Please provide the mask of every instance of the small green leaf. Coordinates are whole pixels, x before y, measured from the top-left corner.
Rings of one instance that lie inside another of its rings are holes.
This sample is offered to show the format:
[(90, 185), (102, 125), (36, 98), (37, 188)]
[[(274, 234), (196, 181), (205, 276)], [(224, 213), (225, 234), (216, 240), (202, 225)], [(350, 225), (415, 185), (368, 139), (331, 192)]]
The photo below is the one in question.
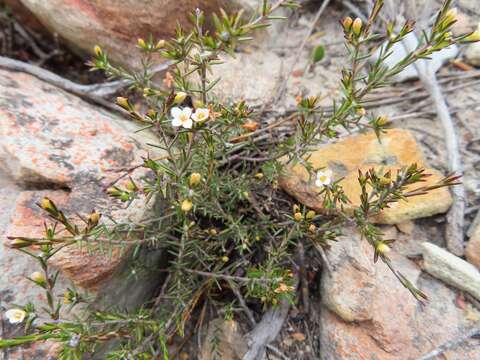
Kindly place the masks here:
[(318, 45), (314, 50), (312, 56), (313, 63), (319, 62), (320, 61), (324, 58), (325, 54), (325, 49), (322, 45)]

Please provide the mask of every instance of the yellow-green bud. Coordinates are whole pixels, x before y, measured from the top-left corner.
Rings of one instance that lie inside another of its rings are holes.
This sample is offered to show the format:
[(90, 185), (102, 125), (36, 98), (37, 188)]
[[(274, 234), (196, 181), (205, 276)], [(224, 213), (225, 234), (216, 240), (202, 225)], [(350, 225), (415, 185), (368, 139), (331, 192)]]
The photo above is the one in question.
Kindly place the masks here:
[(310, 220), (314, 218), (316, 214), (316, 212), (312, 210), (309, 210), (306, 214), (306, 219)]
[(376, 251), (377, 249), (378, 253), (383, 254), (387, 253), (391, 251), (390, 247), (388, 245), (381, 241), (379, 241), (376, 245)]
[(314, 224), (310, 224), (309, 228), (307, 229), (311, 232), (315, 232), (316, 230), (316, 226)]
[(54, 206), (52, 202), (49, 198), (45, 197), (41, 200), (40, 205), (40, 207), (45, 210), (54, 210)]
[(10, 243), (10, 247), (16, 249), (26, 247), (31, 245), (31, 241), (30, 243), (29, 241), (17, 238), (18, 239), (15, 239)]
[(90, 214), (89, 219), (90, 223), (94, 225), (97, 225), (100, 219), (101, 215), (95, 211), (94, 211)]
[(177, 92), (174, 98), (174, 104), (179, 104), (183, 103), (183, 102), (187, 96), (188, 95), (184, 92)]
[(229, 257), (228, 256), (224, 256), (220, 259), (223, 260), (221, 261), (225, 263), (229, 261)]
[(209, 230), (209, 234), (212, 236), (216, 236), (218, 232), (217, 231), (215, 228), (213, 228)]
[(377, 123), (379, 126), (383, 126), (387, 124), (388, 124), (389, 120), (387, 116), (382, 116), (378, 118)]
[(453, 22), (457, 20), (457, 16), (458, 12), (456, 8), (452, 8), (447, 11), (445, 15), (445, 20), (449, 22), (449, 23)]
[(357, 17), (353, 22), (352, 27), (352, 29), (355, 35), (358, 36), (360, 35), (362, 28), (362, 26), (363, 24), (361, 19)]
[(181, 210), (184, 212), (188, 212), (192, 209), (193, 205), (192, 201), (188, 199), (186, 199), (182, 201), (181, 206)]
[(392, 180), (390, 178), (384, 177), (383, 176), (379, 178), (379, 181), (381, 185), (390, 185)]
[(477, 29), (477, 30), (472, 33), (463, 40), (463, 41), (468, 42), (475, 42), (480, 41), (480, 22)]
[(98, 56), (100, 56), (102, 53), (102, 48), (101, 50), (100, 46), (96, 45), (94, 47), (94, 53)]
[(200, 183), (202, 178), (200, 173), (197, 173), (195, 172), (190, 175), (189, 183), (192, 187)]
[(116, 99), (116, 103), (123, 108), (129, 110), (130, 106), (128, 99), (124, 97), (117, 97)]
[(303, 221), (303, 217), (302, 213), (298, 212), (297, 211), (294, 215), (294, 217), (295, 221), (300, 222), (302, 219)]
[(156, 49), (159, 49), (164, 47), (166, 43), (166, 41), (162, 39), (163, 40), (159, 40), (156, 45)]
[(35, 282), (41, 284), (45, 282), (46, 280), (45, 275), (42, 273), (38, 271), (34, 271), (30, 276), (31, 279)]
[(347, 16), (342, 22), (343, 27), (346, 32), (349, 32), (351, 28), (353, 21), (351, 17)]
[(263, 173), (257, 173), (254, 175), (256, 179), (260, 180), (263, 179), (264, 175)]
[(145, 41), (141, 38), (140, 37), (137, 41), (138, 46), (142, 48), (146, 48), (147, 45), (146, 45)]
[(65, 291), (63, 297), (63, 303), (67, 305), (72, 303), (72, 299), (69, 291)]
[(365, 108), (361, 107), (359, 107), (358, 109), (357, 107), (356, 114), (360, 116), (365, 116), (366, 114), (367, 113)]
[(126, 184), (126, 189), (130, 191), (134, 191), (138, 190), (138, 189), (135, 183), (131, 180)]

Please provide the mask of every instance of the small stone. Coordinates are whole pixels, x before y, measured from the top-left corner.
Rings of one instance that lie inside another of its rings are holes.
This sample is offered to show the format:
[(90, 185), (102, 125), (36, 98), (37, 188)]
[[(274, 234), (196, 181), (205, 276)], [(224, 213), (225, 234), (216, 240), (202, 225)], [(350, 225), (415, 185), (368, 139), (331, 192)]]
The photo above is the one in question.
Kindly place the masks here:
[(446, 250), (430, 243), (426, 242), (422, 244), (423, 250), (424, 268), (427, 272), (448, 284), (468, 293), (480, 301), (480, 272), (471, 264), (452, 254)]
[(474, 66), (480, 67), (480, 42), (469, 44), (465, 52), (465, 58), (466, 62)]
[(477, 225), (477, 226), (473, 232), (467, 244), (465, 253), (467, 261), (474, 265), (478, 268), (480, 269), (480, 225)]
[[(351, 207), (346, 205), (346, 209), (351, 211), (360, 205), (360, 195), (361, 191), (358, 181), (358, 170), (365, 172), (371, 168), (381, 169), (385, 172), (390, 170), (395, 174), (398, 169), (415, 163), (421, 167), (426, 167), (424, 156), (412, 133), (408, 130), (396, 129), (391, 129), (381, 136), (381, 143), (373, 132), (349, 137), (332, 144), (328, 144), (309, 154), (309, 160), (314, 168), (327, 167), (333, 171), (334, 179), (344, 178), (340, 183), (351, 202)], [(410, 198), (406, 201), (402, 200), (393, 204), (371, 220), (377, 223), (390, 224), (396, 224), (424, 217), (446, 212), (452, 203), (452, 198), (447, 188), (439, 188), (426, 194)], [(315, 186), (314, 179), (310, 179), (308, 173), (302, 165), (296, 164), (287, 168), (284, 175), (280, 177), (279, 182), (283, 189), (305, 205), (320, 212), (324, 211), (323, 206), (323, 198), (316, 195), (320, 189)], [(426, 168), (426, 173), (431, 175), (423, 183), (406, 187), (411, 190), (419, 187), (431, 185), (439, 181), (443, 177), (437, 170)]]
[(412, 221), (408, 221), (404, 222), (396, 224), (396, 226), (400, 232), (410, 235), (413, 233), (415, 227), (415, 223)]

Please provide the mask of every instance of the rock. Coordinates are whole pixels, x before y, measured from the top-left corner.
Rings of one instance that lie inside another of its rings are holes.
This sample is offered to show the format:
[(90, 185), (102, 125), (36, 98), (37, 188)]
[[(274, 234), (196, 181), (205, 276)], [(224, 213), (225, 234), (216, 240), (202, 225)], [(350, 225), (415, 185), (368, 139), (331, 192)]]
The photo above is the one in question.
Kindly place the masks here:
[[(332, 144), (328, 144), (309, 154), (309, 160), (315, 168), (328, 167), (333, 171), (334, 179), (344, 178), (340, 183), (351, 202), (352, 208), (360, 205), (360, 188), (357, 180), (359, 168), (364, 172), (373, 167), (395, 172), (402, 167), (415, 163), (422, 167), (426, 167), (424, 157), (411, 132), (399, 129), (390, 129), (381, 138), (381, 142), (378, 141), (374, 133), (351, 136)], [(406, 201), (400, 201), (392, 204), (371, 221), (378, 223), (394, 224), (446, 212), (452, 203), (452, 198), (447, 188), (441, 188), (424, 195), (410, 198)], [(319, 191), (313, 179), (309, 179), (308, 173), (303, 166), (297, 164), (288, 168), (278, 181), (284, 190), (312, 209), (322, 212), (323, 199), (315, 194)], [(434, 169), (426, 168), (426, 173), (432, 174), (422, 185), (433, 184), (442, 178), (441, 174)], [(419, 185), (409, 187), (413, 189), (419, 187)]]
[[(202, 350), (199, 359), (202, 360), (213, 360), (217, 359), (228, 360), (241, 360), (248, 349), (247, 343), (245, 339), (238, 323), (233, 320), (215, 319), (209, 323), (206, 337), (203, 343)], [(216, 347), (211, 346), (213, 343), (217, 343)]]
[(466, 251), (465, 254), (468, 261), (475, 266), (480, 269), (480, 225), (477, 225), (477, 226), (470, 237), (466, 247)]
[[(155, 39), (168, 39), (174, 36), (177, 22), (184, 26), (190, 26), (189, 16), (197, 7), (209, 14), (213, 11), (218, 11), (221, 6), (232, 6), (232, 2), (224, 0), (159, 0), (155, 1), (147, 0), (115, 0), (111, 1), (95, 0), (79, 0), (73, 1), (53, 0), (47, 1), (27, 0), (20, 1), (51, 31), (59, 34), (66, 42), (82, 52), (92, 54), (94, 45), (98, 45), (108, 52), (110, 58), (115, 62), (126, 66), (137, 67), (140, 63), (140, 57), (131, 54), (141, 54), (136, 47), (137, 38), (147, 39), (150, 35)], [(240, 1), (234, 4), (239, 5)]]
[[(141, 162), (141, 156), (145, 154), (144, 145), (130, 137), (136, 126), (132, 123), (93, 106), (29, 75), (0, 70), (0, 162), (0, 166), (18, 182), (34, 187), (59, 189), (48, 193), (68, 215), (91, 213), (94, 208), (121, 221), (128, 220), (139, 220), (143, 215), (145, 204), (143, 200), (136, 200), (125, 210), (121, 204), (113, 202), (102, 190), (104, 184), (119, 175), (108, 171), (112, 168), (128, 166)], [(118, 250), (104, 256), (74, 247), (67, 247), (52, 258), (52, 263), (62, 270), (76, 285), (89, 290), (97, 290), (101, 284), (118, 266), (121, 256)], [(6, 232), (10, 236), (41, 236), (44, 216), (35, 204), (43, 195), (36, 191), (25, 191), (18, 199), (14, 216)], [(149, 132), (141, 134), (143, 142), (155, 141)]]
[(465, 52), (465, 58), (466, 62), (474, 66), (480, 66), (480, 43), (476, 42), (469, 45), (468, 46)]
[(425, 242), (423, 246), (424, 270), (434, 276), (450, 285), (467, 292), (478, 300), (480, 300), (480, 272), (471, 264), (443, 249), (433, 244)]
[[(454, 58), (458, 53), (458, 48), (455, 44), (450, 46), (432, 54), (428, 63), (423, 60), (418, 61), (423, 62), (429, 66), (435, 74), (440, 69), (445, 62)], [(392, 54), (386, 58), (384, 64), (390, 68), (392, 68), (400, 62), (407, 54), (407, 52), (403, 42), (398, 42), (392, 46), (391, 50)], [(418, 73), (414, 64), (408, 66), (400, 73), (394, 76), (395, 80), (400, 82), (418, 78)], [(404, 41), (408, 41), (412, 43), (413, 49), (420, 44), (416, 36), (413, 32), (406, 36)], [(372, 61), (376, 61), (381, 52), (379, 48), (372, 58)]]
[[(386, 265), (381, 262), (373, 265), (373, 249), (355, 234), (351, 233), (332, 243), (326, 254), (334, 269), (331, 276), (322, 273), (322, 300), (326, 306), (321, 309), (320, 319), (321, 327), (320, 335), (321, 359), (326, 360), (374, 359), (391, 360), (417, 359), (444, 342), (460, 335), (475, 324), (468, 320), (465, 311), (455, 306), (456, 293), (447, 286), (424, 273), (411, 261), (393, 251), (390, 254), (394, 268), (400, 272), (429, 297), (429, 303), (422, 307), (393, 275)], [(447, 352), (448, 359), (477, 359), (480, 355), (480, 350), (463, 346)], [(480, 313), (472, 309), (476, 316)], [(333, 290), (332, 294), (325, 293)]]

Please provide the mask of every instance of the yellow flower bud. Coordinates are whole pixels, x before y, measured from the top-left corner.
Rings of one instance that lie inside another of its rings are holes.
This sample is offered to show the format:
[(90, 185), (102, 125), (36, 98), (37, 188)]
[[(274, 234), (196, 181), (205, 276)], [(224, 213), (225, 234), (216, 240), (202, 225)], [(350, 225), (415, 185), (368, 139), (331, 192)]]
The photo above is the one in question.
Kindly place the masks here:
[(300, 211), (300, 207), (296, 204), (294, 204), (293, 207), (293, 212), (296, 213)]
[(376, 249), (380, 254), (384, 254), (390, 252), (391, 250), (391, 249), (388, 245), (381, 241), (379, 241), (376, 245)]
[(214, 228), (213, 228), (209, 230), (209, 234), (212, 236), (216, 236), (218, 233), (216, 229)]
[(196, 99), (193, 101), (193, 105), (195, 109), (202, 108), (204, 107), (204, 105), (202, 101), (198, 99)]
[(273, 298), (271, 302), (272, 302), (272, 305), (277, 305), (278, 301), (276, 298)]
[(145, 41), (141, 38), (140, 37), (137, 41), (138, 46), (142, 48), (146, 48), (147, 45), (146, 45)]
[(387, 124), (388, 124), (389, 120), (387, 116), (382, 116), (378, 118), (377, 123), (379, 126), (383, 126)]
[(116, 99), (116, 103), (123, 108), (129, 110), (130, 106), (128, 99), (124, 97), (117, 97)]
[(134, 191), (138, 190), (137, 186), (136, 185), (133, 181), (134, 180), (130, 180), (126, 185), (126, 189), (130, 191)]
[(365, 116), (367, 112), (366, 112), (365, 108), (361, 107), (356, 110), (356, 114), (360, 116)]
[(26, 247), (31, 245), (31, 241), (30, 243), (29, 241), (17, 238), (18, 239), (15, 239), (10, 243), (10, 247), (16, 249)]
[(383, 176), (379, 178), (379, 181), (381, 185), (390, 185), (392, 180), (390, 178), (384, 177)]
[(97, 225), (100, 219), (101, 215), (95, 211), (94, 211), (90, 214), (89, 219), (90, 223), (94, 225)]
[(65, 291), (63, 295), (63, 303), (67, 305), (72, 303), (72, 300), (69, 292), (67, 291)]
[(310, 220), (314, 218), (316, 214), (316, 212), (312, 210), (309, 210), (306, 214), (306, 219)]
[(310, 224), (309, 228), (307, 229), (311, 232), (315, 232), (316, 230), (316, 226), (314, 224)]
[(362, 26), (363, 24), (361, 19), (357, 17), (353, 22), (352, 27), (352, 29), (355, 35), (358, 36), (360, 35), (362, 28)]
[(295, 221), (299, 222), (299, 221), (303, 220), (303, 216), (300, 212), (296, 212), (294, 215), (294, 217)]
[(174, 104), (179, 104), (183, 103), (183, 102), (187, 96), (188, 95), (184, 92), (178, 92), (175, 96), (174, 100)]
[(254, 175), (256, 179), (260, 180), (263, 179), (264, 175), (263, 173), (257, 173)]
[(166, 43), (166, 41), (162, 39), (163, 40), (159, 40), (156, 45), (156, 47), (155, 45), (156, 49), (159, 49), (164, 47)]
[(45, 197), (41, 200), (40, 205), (40, 207), (45, 210), (54, 210), (54, 206), (52, 202), (49, 198)]
[(96, 45), (94, 47), (94, 53), (98, 56), (100, 56), (102, 53), (102, 48), (101, 50), (100, 46)]
[(453, 22), (457, 20), (457, 15), (458, 13), (457, 8), (452, 8), (447, 11), (445, 15), (445, 20), (449, 22), (449, 23)]
[(193, 205), (192, 201), (188, 199), (186, 199), (182, 201), (181, 206), (181, 210), (185, 212), (189, 212), (192, 209)]
[(189, 183), (192, 187), (200, 183), (202, 178), (201, 175), (201, 174), (195, 172), (190, 175)]
[(345, 31), (349, 32), (352, 25), (353, 21), (351, 17), (347, 16), (342, 22), (343, 27)]
[(35, 282), (40, 284), (45, 282), (46, 280), (46, 279), (43, 273), (36, 271), (29, 276)]
[(463, 40), (463, 41), (468, 42), (475, 42), (480, 41), (480, 24), (479, 22), (477, 30), (472, 33)]
[(224, 256), (220, 259), (223, 260), (221, 261), (225, 263), (229, 261), (229, 257), (228, 256)]

